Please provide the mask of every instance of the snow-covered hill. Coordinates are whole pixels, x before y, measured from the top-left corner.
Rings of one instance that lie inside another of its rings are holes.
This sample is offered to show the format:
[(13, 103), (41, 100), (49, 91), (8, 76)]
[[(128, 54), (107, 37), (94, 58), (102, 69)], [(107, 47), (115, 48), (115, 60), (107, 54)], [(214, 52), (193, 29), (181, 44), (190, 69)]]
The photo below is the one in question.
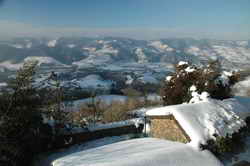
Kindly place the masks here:
[(46, 39), (17, 39), (7, 42), (0, 42), (0, 64), (6, 61), (15, 62), (21, 62), (26, 58), (31, 56), (46, 57), (50, 57), (55, 59), (59, 62), (64, 64), (80, 66), (80, 68), (84, 64), (98, 65), (102, 64), (127, 63), (168, 63), (175, 64), (181, 60), (191, 62), (197, 64), (204, 63), (216, 59), (221, 59), (224, 68), (247, 68), (250, 63), (250, 45), (249, 41), (232, 41), (210, 40), (180, 39), (167, 39), (148, 41), (123, 38), (108, 37), (100, 38), (88, 38), (80, 37), (78, 38), (70, 38)]
[(13, 63), (10, 61), (3, 61), (5, 62), (1, 62), (0, 65), (0, 69), (3, 73), (7, 68), (7, 70), (14, 71), (15, 71), (22, 67), (23, 63)]
[(41, 57), (31, 56), (33, 57), (28, 57), (24, 59), (24, 62), (31, 61), (37, 61), (39, 66), (43, 65), (60, 66), (65, 67), (68, 65), (63, 64), (60, 62), (51, 57)]
[(38, 66), (56, 67), (66, 67), (68, 66), (58, 61), (51, 57), (43, 57), (29, 56), (31, 57), (27, 57), (22, 61), (18, 63), (14, 63), (10, 61), (8, 61), (0, 62), (0, 71), (1, 69), (3, 73), (6, 70), (15, 71), (21, 68), (25, 62), (32, 61), (36, 61), (38, 62)]

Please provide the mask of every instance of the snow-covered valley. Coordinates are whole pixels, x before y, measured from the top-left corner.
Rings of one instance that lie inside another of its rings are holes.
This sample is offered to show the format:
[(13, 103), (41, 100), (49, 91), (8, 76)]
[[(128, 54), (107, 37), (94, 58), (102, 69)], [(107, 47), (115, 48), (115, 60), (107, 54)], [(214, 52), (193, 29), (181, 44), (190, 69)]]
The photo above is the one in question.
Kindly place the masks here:
[[(7, 82), (15, 78), (15, 74), (27, 61), (37, 61), (37, 74), (32, 85), (38, 89), (51, 89), (56, 83), (65, 93), (66, 98), (63, 104), (64, 108), (74, 113), (81, 113), (82, 109), (94, 108), (98, 102), (103, 103), (109, 110), (118, 112), (122, 110), (121, 106), (111, 110), (112, 104), (128, 105), (128, 99), (145, 102), (155, 101), (162, 103), (163, 98), (159, 97), (160, 89), (164, 82), (171, 82), (172, 76), (175, 71), (175, 66), (193, 64), (199, 67), (206, 66), (210, 61), (221, 61), (221, 68), (225, 70), (216, 81), (225, 85), (229, 85), (229, 76), (235, 71), (247, 71), (241, 81), (234, 85), (233, 94), (241, 97), (237, 97), (223, 100), (210, 99), (208, 92), (198, 93), (196, 86), (188, 87), (192, 97), (190, 101), (177, 105), (164, 107), (160, 105), (141, 108), (137, 106), (135, 110), (127, 112), (128, 116), (136, 116), (144, 127), (145, 131), (150, 132), (150, 124), (147, 120), (148, 117), (163, 116), (173, 116), (191, 141), (187, 144), (153, 138), (132, 139), (134, 136), (119, 136), (104, 138), (83, 143), (45, 156), (41, 165), (65, 166), (69, 165), (76, 166), (80, 165), (93, 166), (148, 166), (160, 166), (166, 165), (177, 166), (188, 165), (197, 166), (205, 160), (204, 166), (220, 166), (224, 164), (229, 166), (241, 160), (250, 161), (249, 152), (249, 137), (246, 138), (246, 151), (238, 153), (234, 157), (221, 162), (207, 149), (203, 149), (209, 140), (215, 140), (217, 136), (222, 137), (232, 136), (236, 132), (246, 126), (245, 118), (250, 116), (250, 100), (242, 96), (249, 96), (250, 41), (229, 41), (185, 39), (139, 40), (120, 38), (97, 38), (82, 40), (78, 38), (58, 38), (56, 39), (36, 39), (0, 42), (0, 49), (5, 50), (0, 55), (0, 89), (6, 90)], [(76, 125), (72, 128), (80, 132), (84, 130), (89, 132), (138, 124), (136, 119), (109, 122), (96, 118), (96, 122)], [(195, 72), (196, 68), (190, 66), (186, 68), (182, 74)], [(92, 115), (85, 115), (82, 122)]]

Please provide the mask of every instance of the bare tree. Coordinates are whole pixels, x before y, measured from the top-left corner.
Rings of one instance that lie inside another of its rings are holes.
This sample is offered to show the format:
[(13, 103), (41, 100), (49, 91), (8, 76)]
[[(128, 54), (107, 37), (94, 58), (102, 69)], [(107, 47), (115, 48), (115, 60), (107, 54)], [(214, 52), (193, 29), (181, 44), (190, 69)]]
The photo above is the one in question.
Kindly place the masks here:
[(46, 104), (44, 104), (48, 107), (45, 109), (46, 111), (45, 113), (48, 119), (52, 120), (54, 123), (53, 127), (55, 132), (54, 134), (60, 134), (60, 132), (65, 129), (66, 129), (66, 124), (72, 123), (71, 122), (70, 115), (66, 108), (64, 101), (65, 98), (64, 91), (61, 85), (61, 81), (59, 79), (57, 74), (53, 72), (52, 72), (47, 81), (48, 82), (50, 86), (45, 90), (47, 95), (46, 96), (47, 100), (48, 99)]

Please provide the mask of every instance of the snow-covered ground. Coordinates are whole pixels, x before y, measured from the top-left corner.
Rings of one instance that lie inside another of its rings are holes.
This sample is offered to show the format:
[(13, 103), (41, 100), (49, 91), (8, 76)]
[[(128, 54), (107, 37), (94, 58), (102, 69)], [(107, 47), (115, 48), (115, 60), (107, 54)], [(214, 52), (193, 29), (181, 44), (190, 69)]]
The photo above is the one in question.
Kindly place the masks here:
[(213, 60), (220, 59), (221, 62), (223, 67), (229, 69), (238, 69), (245, 68), (249, 65), (250, 55), (250, 50), (247, 46), (248, 42), (246, 41), (240, 41), (237, 46), (228, 45), (224, 43), (224, 44), (221, 43), (213, 44), (209, 47), (201, 48), (203, 47), (194, 46), (190, 45), (189, 48), (185, 49), (184, 52), (191, 55), (196, 55), (194, 56), (199, 57), (200, 60), (204, 60), (213, 59)]
[(59, 159), (53, 161), (53, 166), (168, 166), (200, 166), (202, 162), (202, 166), (223, 166), (209, 151), (198, 151), (187, 145), (180, 143), (163, 140), (152, 138), (142, 138), (140, 139), (135, 139), (116, 143), (74, 153), (68, 155)]
[(77, 68), (81, 69), (92, 67), (96, 67), (101, 66), (108, 64), (110, 64), (112, 60), (109, 54), (105, 54), (101, 56), (99, 55), (92, 54), (90, 55), (86, 58), (82, 60), (78, 61), (72, 63), (73, 65), (79, 67)]
[(249, 59), (250, 61), (250, 52), (248, 48), (240, 47), (236, 47), (232, 48), (228, 46), (216, 45), (214, 45), (213, 48), (214, 51), (219, 55), (223, 57), (229, 61), (235, 63), (250, 62)]
[(79, 87), (79, 88), (91, 90), (94, 89), (102, 89), (107, 91), (111, 89), (111, 87), (114, 82), (110, 80), (104, 80), (98, 75), (89, 75), (85, 77), (80, 79), (75, 79), (71, 81), (73, 83)]

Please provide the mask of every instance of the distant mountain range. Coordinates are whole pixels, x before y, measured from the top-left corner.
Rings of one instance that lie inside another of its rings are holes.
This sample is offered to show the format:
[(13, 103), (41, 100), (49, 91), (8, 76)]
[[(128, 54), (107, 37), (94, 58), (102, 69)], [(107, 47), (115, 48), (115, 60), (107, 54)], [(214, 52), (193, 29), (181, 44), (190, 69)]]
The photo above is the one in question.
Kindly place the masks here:
[(0, 71), (9, 70), (17, 70), (26, 60), (34, 59), (39, 61), (39, 65), (64, 67), (73, 66), (80, 68), (90, 65), (95, 65), (123, 63), (138, 63), (142, 64), (153, 63), (160, 63), (175, 64), (181, 61), (186, 61), (198, 64), (205, 63), (211, 60), (219, 59), (222, 63), (223, 67), (230, 69), (235, 68), (237, 69), (250, 67), (250, 40), (246, 41), (234, 41), (212, 40), (181, 39), (165, 39), (149, 41), (143, 40), (137, 40), (125, 38), (112, 37), (98, 38), (87, 38), (83, 37), (75, 38), (60, 38), (51, 40), (47, 39), (23, 38), (14, 39), (10, 41), (0, 41)]

